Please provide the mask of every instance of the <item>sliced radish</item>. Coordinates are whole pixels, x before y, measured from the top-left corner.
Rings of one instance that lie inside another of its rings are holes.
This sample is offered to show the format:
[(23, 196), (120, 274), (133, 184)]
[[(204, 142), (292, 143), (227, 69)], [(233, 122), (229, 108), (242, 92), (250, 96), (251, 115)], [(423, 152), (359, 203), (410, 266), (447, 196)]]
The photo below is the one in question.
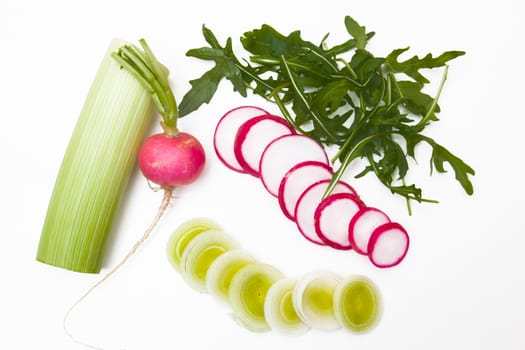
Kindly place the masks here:
[[(323, 198), (322, 198), (331, 180), (321, 180), (311, 185), (302, 193), (297, 202), (295, 210), (295, 221), (299, 230), (305, 238), (319, 245), (326, 245), (316, 232), (314, 215), (316, 210)], [(331, 193), (345, 193), (356, 194), (354, 189), (345, 182), (339, 181), (335, 186)]]
[(261, 157), (259, 168), (260, 170), (260, 176), (263, 183), (268, 192), (277, 197), (281, 181), (289, 170), (297, 164), (307, 160), (318, 161), (329, 164), (328, 157), (323, 147), (315, 140), (307, 136), (299, 134), (287, 135), (279, 137), (271, 142), (265, 149)]
[(337, 249), (350, 250), (352, 246), (349, 240), (348, 230), (349, 224), (351, 220), (361, 208), (365, 206), (363, 202), (354, 194), (350, 193), (332, 193), (320, 202), (314, 214), (315, 229), (318, 236), (328, 245)]
[(389, 222), (377, 227), (373, 232), (368, 243), (368, 254), (369, 258), (374, 265), (381, 268), (390, 267), (397, 265), (403, 260), (407, 253), (409, 245), (409, 237), (406, 231), (399, 223)]
[(269, 113), (261, 108), (253, 106), (243, 106), (232, 109), (222, 116), (217, 125), (214, 134), (214, 148), (217, 155), (221, 162), (229, 168), (238, 172), (244, 173), (245, 172), (237, 160), (234, 153), (234, 142), (239, 127), (247, 120), (256, 116), (267, 114)]
[(234, 153), (238, 163), (248, 173), (257, 177), (259, 176), (259, 164), (261, 156), (264, 150), (269, 143), (278, 137), (283, 135), (296, 134), (295, 130), (284, 118), (269, 114), (265, 114), (251, 118), (244, 122), (239, 128), (236, 135), (234, 143)]
[(366, 256), (368, 253), (368, 246), (371, 234), (378, 227), (383, 224), (390, 222), (389, 217), (382, 211), (376, 208), (370, 207), (363, 207), (354, 216), (350, 222), (348, 228), (348, 235), (349, 241), (355, 251)]
[(297, 201), (306, 188), (318, 181), (332, 178), (333, 172), (331, 167), (325, 163), (317, 161), (306, 161), (297, 164), (288, 171), (282, 179), (279, 187), (278, 196), (279, 204), (284, 214), (291, 220), (295, 220), (295, 209)]

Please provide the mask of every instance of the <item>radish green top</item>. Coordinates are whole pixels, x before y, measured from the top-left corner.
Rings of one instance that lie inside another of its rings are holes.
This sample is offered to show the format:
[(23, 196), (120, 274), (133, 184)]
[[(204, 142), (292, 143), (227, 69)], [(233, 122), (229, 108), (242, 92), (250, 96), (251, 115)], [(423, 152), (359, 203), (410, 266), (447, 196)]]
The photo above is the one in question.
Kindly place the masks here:
[(122, 46), (117, 52), (113, 53), (113, 57), (135, 77), (152, 95), (156, 106), (163, 119), (161, 123), (165, 133), (168, 135), (174, 135), (178, 134), (177, 121), (179, 115), (176, 100), (169, 84), (167, 70), (156, 58), (144, 39), (138, 40), (142, 47), (142, 50), (136, 46), (131, 44)]

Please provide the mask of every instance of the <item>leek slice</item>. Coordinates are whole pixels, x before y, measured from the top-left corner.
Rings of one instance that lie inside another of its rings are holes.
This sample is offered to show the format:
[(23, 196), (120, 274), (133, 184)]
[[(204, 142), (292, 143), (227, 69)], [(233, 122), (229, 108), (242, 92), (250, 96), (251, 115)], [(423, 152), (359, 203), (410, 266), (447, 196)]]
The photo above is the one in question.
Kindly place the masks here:
[(180, 262), (182, 254), (190, 241), (198, 235), (203, 232), (211, 230), (221, 230), (220, 225), (213, 220), (208, 218), (201, 218), (199, 217), (190, 219), (180, 224), (170, 237), (167, 244), (167, 253), (168, 259), (172, 266), (178, 271), (180, 268)]
[(81, 111), (61, 164), (50, 200), (38, 247), (36, 259), (41, 262), (70, 270), (88, 273), (99, 273), (107, 240), (120, 203), (135, 163), (137, 152), (152, 119), (154, 104), (150, 92), (145, 90), (135, 77), (117, 63), (110, 55), (126, 43), (115, 39), (111, 43), (100, 65)]
[(293, 304), (299, 316), (304, 323), (315, 329), (329, 331), (337, 329), (341, 327), (335, 316), (334, 309), (334, 292), (338, 283), (343, 279), (338, 275), (328, 271), (314, 271), (303, 276), (297, 283), (293, 292)]
[(378, 289), (374, 282), (368, 278), (363, 276), (349, 276), (342, 281), (336, 288), (334, 292), (334, 307), (335, 315), (340, 324), (351, 331), (358, 332), (365, 332), (373, 328), (377, 323), (380, 318), (381, 310), (381, 297)]
[(210, 266), (207, 273), (206, 282), (208, 292), (212, 295), (225, 302), (228, 302), (228, 293), (233, 277), (240, 269), (248, 264), (256, 261), (251, 254), (241, 249), (227, 251), (215, 259), (215, 260)]
[(293, 278), (284, 278), (272, 284), (267, 293), (264, 305), (264, 311), (265, 317), (271, 329), (285, 333), (294, 334), (301, 334), (309, 330), (311, 328), (303, 322), (295, 309), (292, 298), (293, 292), (297, 282), (297, 280)]
[(182, 254), (180, 264), (180, 271), (183, 278), (194, 290), (201, 292), (207, 292), (207, 288), (206, 281), (208, 269), (218, 256), (227, 251), (238, 248), (238, 243), (229, 235), (219, 230), (209, 230), (199, 234), (190, 241), (188, 243)]
[(234, 312), (233, 317), (240, 324), (249, 330), (255, 332), (263, 332), (271, 330), (266, 320), (264, 310), (265, 299), (268, 291), (273, 284), (284, 277), (283, 273), (274, 267), (268, 264), (258, 262), (254, 262), (243, 267), (233, 276), (228, 293), (230, 303)]

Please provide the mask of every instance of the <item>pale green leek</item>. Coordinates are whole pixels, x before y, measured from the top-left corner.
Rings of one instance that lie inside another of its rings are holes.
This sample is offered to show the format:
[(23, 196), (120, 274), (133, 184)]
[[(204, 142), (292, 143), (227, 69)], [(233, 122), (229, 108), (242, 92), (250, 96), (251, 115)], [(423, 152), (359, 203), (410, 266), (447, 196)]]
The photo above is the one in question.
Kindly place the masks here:
[(127, 43), (113, 39), (103, 59), (87, 96), (63, 159), (50, 200), (38, 248), (37, 257), (38, 261), (70, 270), (88, 273), (98, 273), (101, 267), (104, 249), (118, 209), (129, 179), (133, 170), (138, 149), (152, 120), (154, 105), (151, 92), (145, 89), (142, 84), (110, 55)]

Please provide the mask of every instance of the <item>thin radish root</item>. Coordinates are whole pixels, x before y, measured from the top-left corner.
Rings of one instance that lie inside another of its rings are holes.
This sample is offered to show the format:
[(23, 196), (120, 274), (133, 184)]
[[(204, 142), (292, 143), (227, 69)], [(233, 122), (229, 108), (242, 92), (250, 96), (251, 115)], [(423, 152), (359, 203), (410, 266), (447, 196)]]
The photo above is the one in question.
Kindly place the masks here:
[(65, 332), (75, 343), (92, 349), (103, 350), (103, 349), (78, 340), (68, 329), (67, 324), (68, 319), (73, 310), (96, 289), (99, 287), (118, 271), (138, 250), (149, 237), (164, 215), (171, 202), (173, 196), (174, 188), (164, 188), (164, 194), (162, 202), (158, 210), (156, 215), (150, 225), (139, 240), (135, 243), (129, 252), (121, 259), (119, 263), (112, 268), (107, 274), (85, 292), (67, 311), (63, 319), (63, 328)]

